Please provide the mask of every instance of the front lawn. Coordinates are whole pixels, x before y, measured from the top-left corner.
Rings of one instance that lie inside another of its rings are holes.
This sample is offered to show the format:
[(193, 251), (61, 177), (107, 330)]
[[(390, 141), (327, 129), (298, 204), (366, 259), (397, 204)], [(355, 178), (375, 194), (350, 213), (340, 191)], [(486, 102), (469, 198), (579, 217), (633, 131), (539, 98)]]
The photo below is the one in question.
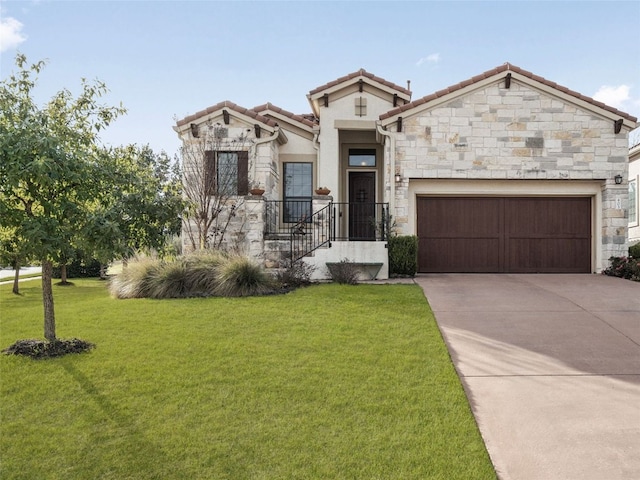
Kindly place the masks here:
[[(54, 288), (59, 338), (77, 337), (96, 344), (96, 349), (88, 353), (43, 360), (0, 355), (0, 477), (4, 479), (315, 479), (496, 479), (462, 389), (421, 289), (412, 285), (320, 285), (277, 296), (227, 299), (221, 298), (175, 300), (114, 300), (108, 295), (104, 281), (74, 279), (75, 287)], [(21, 284), (22, 297), (10, 294), (11, 285), (0, 285), (0, 348), (5, 348), (17, 340), (42, 336), (42, 305), (39, 281)]]

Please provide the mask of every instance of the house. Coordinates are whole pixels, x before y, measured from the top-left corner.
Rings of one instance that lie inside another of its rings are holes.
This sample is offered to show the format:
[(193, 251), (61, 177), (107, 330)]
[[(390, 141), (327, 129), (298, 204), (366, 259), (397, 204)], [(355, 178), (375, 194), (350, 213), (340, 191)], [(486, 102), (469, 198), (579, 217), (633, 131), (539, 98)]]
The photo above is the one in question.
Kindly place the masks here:
[(628, 207), (628, 232), (629, 244), (633, 245), (640, 242), (640, 196), (638, 193), (638, 188), (640, 184), (640, 143), (638, 143), (629, 150), (629, 165), (628, 188), (629, 192)]
[[(311, 90), (307, 96), (313, 113), (299, 116), (268, 103), (247, 110), (227, 100), (178, 121), (174, 128), (186, 149), (201, 145), (190, 166), (185, 158), (185, 171), (208, 171), (209, 193), (224, 192), (233, 208), (230, 216), (220, 208), (219, 222), (227, 226), (222, 243), (239, 246), (269, 267), (279, 267), (296, 258), (316, 266), (315, 278), (328, 278), (331, 265), (346, 259), (359, 265), (364, 275), (373, 278), (388, 278), (388, 235), (418, 235), (420, 272), (588, 273), (603, 270), (611, 256), (623, 254), (627, 244), (628, 162), (628, 133), (637, 126), (637, 118), (508, 63), (414, 101), (410, 90), (361, 69)], [(253, 184), (265, 191), (260, 196), (248, 193)], [(186, 221), (183, 232), (193, 232), (195, 223)], [(230, 172), (231, 188), (222, 179)], [(220, 239), (220, 229), (215, 227), (213, 237)]]

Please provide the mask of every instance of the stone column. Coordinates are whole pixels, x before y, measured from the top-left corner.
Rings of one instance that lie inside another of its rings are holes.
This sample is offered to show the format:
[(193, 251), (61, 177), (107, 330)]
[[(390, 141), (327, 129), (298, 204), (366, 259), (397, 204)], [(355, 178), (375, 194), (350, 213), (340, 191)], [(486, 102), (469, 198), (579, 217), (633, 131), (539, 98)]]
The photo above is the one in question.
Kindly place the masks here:
[(263, 196), (256, 196), (250, 195), (245, 198), (246, 220), (246, 233), (245, 240), (247, 248), (247, 254), (257, 262), (263, 263), (264, 259), (263, 253), (264, 249), (265, 210), (265, 204)]

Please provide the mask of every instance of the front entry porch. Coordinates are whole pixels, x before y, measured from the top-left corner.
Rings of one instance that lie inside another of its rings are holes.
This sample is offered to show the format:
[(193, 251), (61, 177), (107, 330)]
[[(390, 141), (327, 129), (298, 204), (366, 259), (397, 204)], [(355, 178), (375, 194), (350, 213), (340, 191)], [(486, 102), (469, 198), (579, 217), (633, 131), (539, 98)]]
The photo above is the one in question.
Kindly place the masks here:
[[(302, 261), (315, 267), (312, 280), (331, 279), (330, 266), (343, 261), (357, 264), (361, 280), (388, 279), (388, 259), (387, 240), (389, 233), (389, 204), (363, 201), (345, 202), (333, 202), (332, 197), (326, 196), (314, 196), (311, 201), (286, 201), (264, 200), (264, 250), (265, 266), (280, 268), (289, 261)], [(285, 222), (293, 211), (300, 213), (297, 222)]]

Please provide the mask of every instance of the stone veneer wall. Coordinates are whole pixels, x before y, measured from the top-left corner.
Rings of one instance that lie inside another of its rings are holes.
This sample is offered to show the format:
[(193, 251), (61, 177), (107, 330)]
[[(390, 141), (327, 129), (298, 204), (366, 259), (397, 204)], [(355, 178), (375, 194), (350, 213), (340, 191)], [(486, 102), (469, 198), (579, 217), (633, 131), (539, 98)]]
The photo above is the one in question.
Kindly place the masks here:
[(404, 119), (402, 132), (396, 133), (396, 167), (401, 170), (404, 182), (396, 186), (395, 205), (395, 218), (401, 228), (409, 219), (408, 179), (519, 180), (553, 180), (598, 181), (602, 184), (602, 228), (601, 237), (603, 262), (613, 255), (623, 254), (626, 237), (626, 214), (621, 205), (627, 205), (628, 195), (626, 188), (614, 184), (614, 176), (621, 173), (626, 180), (628, 143), (627, 133), (614, 134), (613, 121), (590, 112), (517, 82), (511, 82), (511, 89), (506, 89), (502, 81), (437, 107)]

